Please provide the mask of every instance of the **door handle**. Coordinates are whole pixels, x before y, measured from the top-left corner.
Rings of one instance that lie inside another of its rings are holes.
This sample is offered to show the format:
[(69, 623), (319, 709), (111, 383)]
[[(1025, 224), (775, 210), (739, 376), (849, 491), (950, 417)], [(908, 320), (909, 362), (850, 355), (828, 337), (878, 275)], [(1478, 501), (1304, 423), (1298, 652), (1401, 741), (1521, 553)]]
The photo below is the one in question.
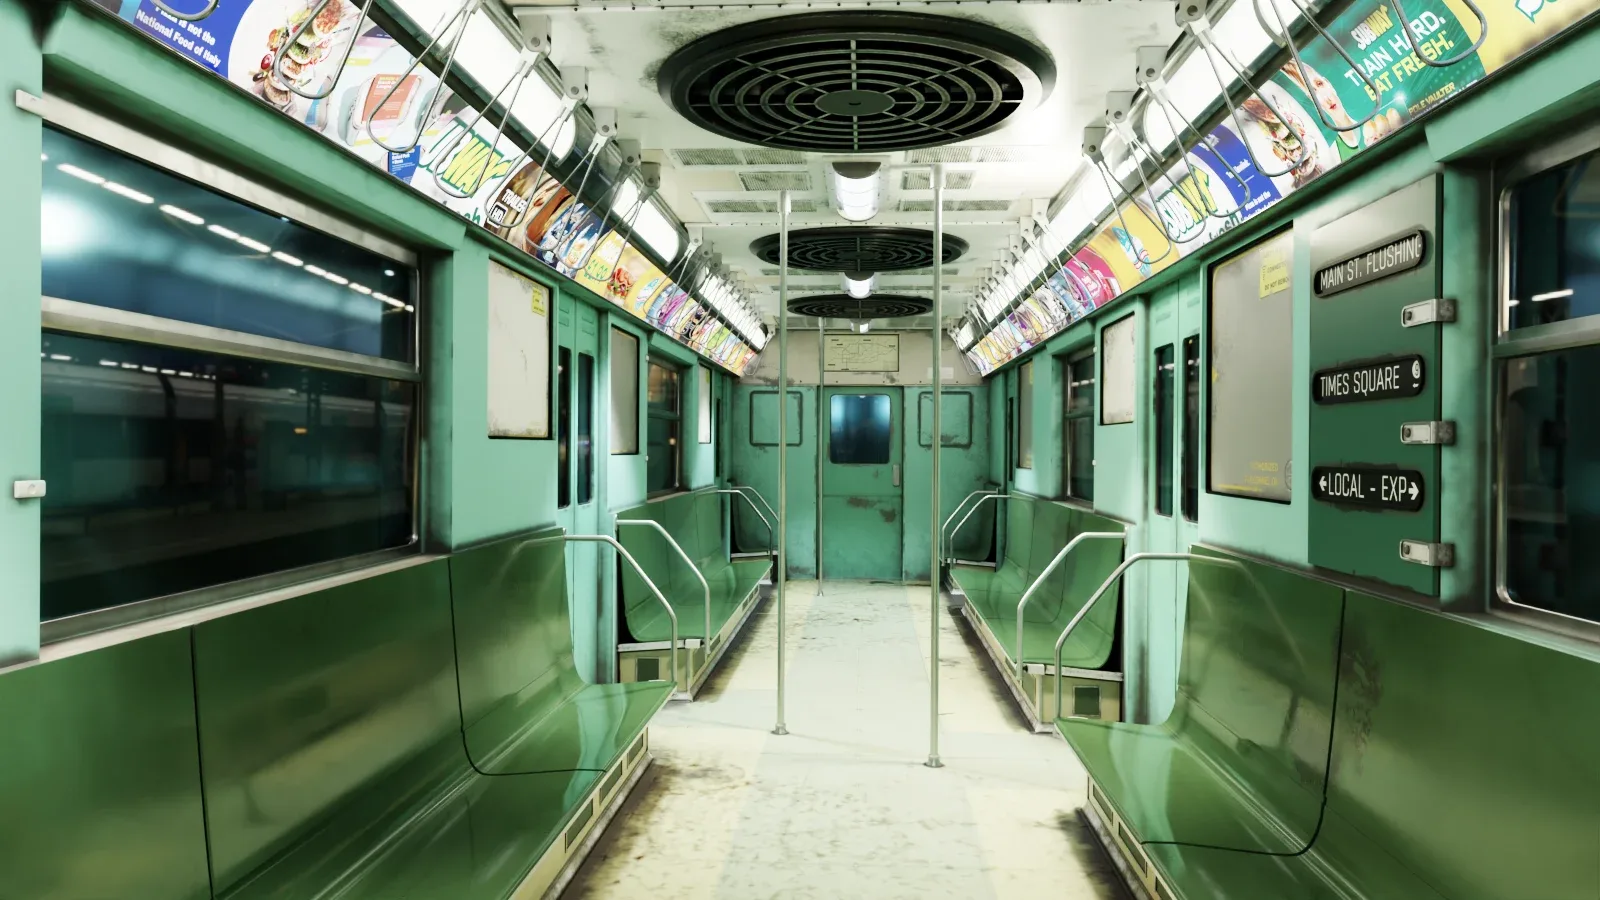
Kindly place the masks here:
[(899, 464), (892, 464), (892, 486), (899, 487), (901, 483), (901, 468)]

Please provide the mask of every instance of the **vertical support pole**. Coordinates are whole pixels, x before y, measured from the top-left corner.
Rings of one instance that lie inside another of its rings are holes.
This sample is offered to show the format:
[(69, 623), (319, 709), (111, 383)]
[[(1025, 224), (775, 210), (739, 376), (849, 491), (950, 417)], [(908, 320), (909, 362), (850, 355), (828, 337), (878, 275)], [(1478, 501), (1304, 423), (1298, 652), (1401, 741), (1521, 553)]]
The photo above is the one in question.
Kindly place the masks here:
[(777, 686), (775, 735), (788, 734), (785, 721), (785, 601), (787, 574), (786, 524), (787, 520), (787, 460), (788, 332), (787, 281), (791, 195), (787, 189), (780, 194), (779, 327), (779, 375), (778, 398), (779, 430), (778, 452), (777, 569), (776, 577), (777, 611)]
[(828, 423), (825, 392), (825, 319), (818, 317), (818, 385), (817, 402), (816, 526), (815, 530), (816, 546), (817, 596), (822, 596), (824, 575), (823, 560), (823, 538), (824, 456), (825, 440), (823, 436)]
[(940, 458), (942, 443), (942, 286), (944, 165), (936, 162), (932, 168), (933, 208), (933, 297), (931, 334), (932, 386), (930, 526), (931, 530), (930, 609), (930, 747), (926, 765), (933, 768), (943, 767), (939, 755), (939, 686), (940, 664), (939, 649), (941, 592), (940, 529)]

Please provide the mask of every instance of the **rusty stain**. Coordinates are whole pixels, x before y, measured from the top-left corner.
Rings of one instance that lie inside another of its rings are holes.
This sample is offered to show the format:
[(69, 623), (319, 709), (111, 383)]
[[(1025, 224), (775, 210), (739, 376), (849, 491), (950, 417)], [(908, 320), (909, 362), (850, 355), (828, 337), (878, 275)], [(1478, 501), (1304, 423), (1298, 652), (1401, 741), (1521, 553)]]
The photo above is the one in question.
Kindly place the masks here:
[(873, 501), (867, 498), (858, 496), (852, 496), (845, 499), (848, 506), (865, 509), (873, 507)]
[(880, 509), (880, 515), (885, 523), (894, 523), (897, 518), (897, 513), (895, 509), (891, 507), (884, 507)]

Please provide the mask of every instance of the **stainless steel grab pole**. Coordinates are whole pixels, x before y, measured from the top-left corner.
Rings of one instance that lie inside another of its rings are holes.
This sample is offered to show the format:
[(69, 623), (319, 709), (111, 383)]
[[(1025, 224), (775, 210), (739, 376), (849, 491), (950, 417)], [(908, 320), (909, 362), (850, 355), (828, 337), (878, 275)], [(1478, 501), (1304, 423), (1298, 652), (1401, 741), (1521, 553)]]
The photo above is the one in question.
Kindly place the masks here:
[(688, 555), (681, 546), (659, 522), (647, 519), (619, 519), (615, 520), (617, 526), (634, 525), (651, 527), (658, 531), (690, 569), (701, 584), (704, 592), (705, 625), (704, 638), (707, 649), (706, 653), (709, 661), (709, 647), (712, 637), (711, 594), (708, 583), (699, 568)]
[(823, 517), (824, 479), (824, 445), (823, 430), (827, 421), (825, 410), (825, 336), (824, 319), (818, 316), (818, 367), (817, 422), (816, 509), (815, 544), (817, 583), (816, 596), (822, 596), (824, 575), (823, 558)]
[(777, 567), (775, 590), (777, 597), (777, 667), (776, 721), (773, 733), (779, 735), (788, 734), (785, 719), (785, 631), (787, 476), (788, 319), (787, 296), (788, 292), (790, 191), (785, 190), (780, 193), (779, 311), (778, 462), (779, 469), (778, 478)]
[(934, 768), (943, 766), (939, 756), (939, 651), (941, 592), (940, 564), (941, 560), (940, 533), (942, 529), (938, 514), (940, 507), (940, 459), (942, 444), (941, 414), (942, 410), (942, 313), (943, 215), (944, 165), (936, 162), (932, 168), (933, 206), (933, 311), (931, 328), (932, 388), (930, 533), (930, 649), (930, 747), (927, 765)]
[(613, 537), (606, 535), (568, 535), (564, 534), (530, 540), (530, 545), (558, 542), (566, 543), (573, 542), (604, 543), (609, 545), (630, 565), (667, 612), (670, 623), (670, 663), (675, 691), (682, 673), (679, 661), (679, 632), (677, 616), (670, 603), (629, 552)]
[(1110, 539), (1125, 540), (1125, 532), (1084, 532), (1076, 536), (1058, 552), (1051, 562), (1029, 586), (1020, 598), (1016, 608), (1016, 655), (1015, 666), (1018, 679), (1023, 675), (1023, 639), (1024, 609), (1027, 603), (1039, 586), (1065, 559), (1083, 541), (1093, 539)]

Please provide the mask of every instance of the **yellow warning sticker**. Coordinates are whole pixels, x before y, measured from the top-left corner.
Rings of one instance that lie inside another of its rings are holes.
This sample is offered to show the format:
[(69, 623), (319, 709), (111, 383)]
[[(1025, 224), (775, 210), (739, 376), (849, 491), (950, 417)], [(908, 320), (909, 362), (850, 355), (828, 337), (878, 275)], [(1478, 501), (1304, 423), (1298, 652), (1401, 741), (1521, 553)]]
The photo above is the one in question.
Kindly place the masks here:
[(541, 317), (546, 315), (549, 295), (549, 289), (542, 284), (530, 283), (531, 289), (531, 305), (533, 314)]
[(1260, 272), (1259, 296), (1263, 299), (1288, 288), (1290, 283), (1290, 276), (1287, 258), (1282, 252), (1263, 253)]

